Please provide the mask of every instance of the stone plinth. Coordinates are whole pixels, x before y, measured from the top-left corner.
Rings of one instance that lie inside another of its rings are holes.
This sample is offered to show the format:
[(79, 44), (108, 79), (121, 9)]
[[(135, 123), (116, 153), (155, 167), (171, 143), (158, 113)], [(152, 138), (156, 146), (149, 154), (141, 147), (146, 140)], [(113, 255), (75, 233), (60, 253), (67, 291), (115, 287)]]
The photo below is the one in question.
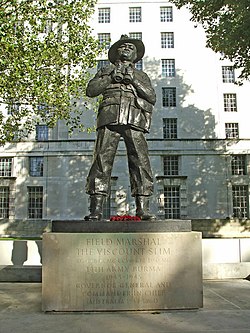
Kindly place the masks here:
[(137, 222), (133, 221), (112, 221), (107, 220), (97, 221), (67, 220), (52, 220), (52, 232), (59, 232), (72, 233), (79, 232), (77, 233), (88, 232), (99, 233), (120, 232), (124, 233), (129, 232), (188, 232), (192, 231), (191, 220), (165, 220), (145, 221), (141, 221)]
[(141, 310), (188, 309), (202, 307), (202, 270), (201, 247), (201, 232), (160, 232), (104, 233), (70, 233), (54, 232), (43, 235), (43, 282), (42, 287), (43, 311), (108, 311)]

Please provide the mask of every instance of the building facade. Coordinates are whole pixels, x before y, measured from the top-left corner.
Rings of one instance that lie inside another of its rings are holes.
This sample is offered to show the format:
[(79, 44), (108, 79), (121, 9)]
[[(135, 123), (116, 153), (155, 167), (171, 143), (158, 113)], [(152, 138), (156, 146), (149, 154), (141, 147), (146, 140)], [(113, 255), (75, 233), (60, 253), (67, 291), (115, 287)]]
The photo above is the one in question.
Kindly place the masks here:
[[(247, 225), (249, 216), (250, 146), (250, 138), (247, 119), (248, 115), (248, 97), (250, 84), (247, 80), (242, 86), (236, 84), (238, 72), (228, 60), (221, 60), (221, 54), (216, 54), (205, 46), (205, 35), (203, 29), (190, 21), (190, 13), (185, 9), (178, 10), (172, 3), (165, 1), (101, 1), (97, 3), (92, 23), (94, 33), (102, 44), (104, 41), (107, 49), (124, 34), (143, 40), (146, 51), (143, 59), (136, 65), (149, 75), (157, 95), (157, 101), (154, 109), (151, 130), (147, 137), (152, 168), (154, 176), (154, 194), (152, 198), (151, 209), (161, 219), (191, 219), (195, 226), (213, 225), (213, 234), (224, 224), (232, 225), (236, 220), (242, 228)], [(30, 225), (42, 225), (42, 221), (49, 221), (55, 219), (83, 219), (88, 212), (88, 197), (85, 193), (85, 184), (93, 153), (95, 133), (74, 133), (70, 136), (64, 123), (60, 121), (52, 131), (42, 124), (37, 125), (36, 133), (25, 141), (9, 143), (0, 149), (0, 216), (1, 234), (13, 234), (14, 226), (26, 223)], [(104, 217), (119, 214), (135, 214), (134, 200), (131, 196), (125, 146), (121, 140), (114, 164), (110, 196), (105, 204)], [(83, 121), (86, 127), (93, 127), (95, 123), (95, 112), (86, 111)], [(98, 61), (98, 69), (108, 61), (106, 52)]]

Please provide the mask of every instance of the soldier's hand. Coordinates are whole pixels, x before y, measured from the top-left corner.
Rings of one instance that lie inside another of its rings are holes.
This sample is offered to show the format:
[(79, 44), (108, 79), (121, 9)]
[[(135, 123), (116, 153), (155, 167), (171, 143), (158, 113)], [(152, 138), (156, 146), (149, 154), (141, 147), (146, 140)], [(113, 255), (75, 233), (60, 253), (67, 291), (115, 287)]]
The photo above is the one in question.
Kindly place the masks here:
[(107, 65), (109, 66), (105, 66), (105, 67), (101, 69), (102, 76), (107, 75), (111, 75), (111, 74), (114, 70), (114, 66), (112, 65)]

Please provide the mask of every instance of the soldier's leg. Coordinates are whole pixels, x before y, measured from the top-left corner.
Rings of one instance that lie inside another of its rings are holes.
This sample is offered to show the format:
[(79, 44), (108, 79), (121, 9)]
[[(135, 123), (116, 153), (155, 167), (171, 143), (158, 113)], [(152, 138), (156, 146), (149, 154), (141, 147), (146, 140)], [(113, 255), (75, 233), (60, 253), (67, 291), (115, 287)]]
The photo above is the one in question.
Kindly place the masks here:
[(130, 177), (132, 196), (140, 195), (144, 195), (148, 196), (153, 193), (153, 178), (150, 163), (148, 152), (148, 148), (144, 133), (140, 131), (137, 131), (129, 128), (125, 130), (125, 135), (123, 135), (127, 150), (129, 171)]
[(155, 215), (151, 214), (149, 210), (149, 198), (153, 191), (153, 178), (150, 163), (148, 152), (148, 148), (144, 133), (130, 129), (129, 128), (123, 136), (124, 138), (127, 150), (130, 179), (132, 195), (135, 197), (136, 209), (136, 215), (140, 217), (143, 220), (153, 220), (156, 218)]
[(118, 133), (109, 130), (109, 129), (105, 127), (98, 130), (98, 132), (94, 154), (93, 162), (88, 175), (87, 180), (86, 187), (86, 191), (90, 196), (90, 214), (87, 216), (85, 216), (85, 220), (100, 220), (102, 217), (103, 205), (105, 197), (109, 194), (110, 181), (113, 163), (120, 137)]
[(108, 195), (109, 191), (110, 179), (114, 160), (120, 138), (120, 134), (115, 131), (113, 131), (106, 127), (98, 129), (93, 159), (92, 165), (90, 169), (89, 174), (87, 178), (86, 189), (86, 193), (91, 195), (96, 194)]

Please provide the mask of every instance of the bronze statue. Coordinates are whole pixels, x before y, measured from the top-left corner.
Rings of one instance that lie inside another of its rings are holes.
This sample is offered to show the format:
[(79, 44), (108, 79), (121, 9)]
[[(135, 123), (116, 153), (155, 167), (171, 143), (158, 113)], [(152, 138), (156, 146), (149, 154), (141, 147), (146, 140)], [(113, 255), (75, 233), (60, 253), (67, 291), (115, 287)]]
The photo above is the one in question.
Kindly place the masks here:
[(95, 76), (88, 84), (86, 94), (90, 97), (103, 96), (102, 101), (99, 106), (97, 120), (97, 136), (94, 153), (93, 162), (87, 180), (86, 189), (86, 193), (90, 195), (90, 215), (86, 216), (84, 220), (100, 220), (102, 217), (102, 211), (104, 199), (109, 193), (111, 173), (115, 156), (120, 138), (122, 137), (126, 145), (131, 188), (132, 194), (135, 198), (136, 208), (136, 216), (138, 216), (143, 220), (151, 220), (156, 218), (149, 211), (149, 198), (153, 191), (153, 178), (149, 160), (147, 143), (145, 137), (145, 133), (149, 132), (153, 107), (156, 101), (156, 96), (149, 78), (145, 72), (135, 69), (135, 64), (143, 57), (145, 50), (144, 44), (141, 40), (129, 38), (127, 35), (122, 35), (120, 40), (113, 44), (109, 50), (108, 57), (111, 64), (99, 70)]

